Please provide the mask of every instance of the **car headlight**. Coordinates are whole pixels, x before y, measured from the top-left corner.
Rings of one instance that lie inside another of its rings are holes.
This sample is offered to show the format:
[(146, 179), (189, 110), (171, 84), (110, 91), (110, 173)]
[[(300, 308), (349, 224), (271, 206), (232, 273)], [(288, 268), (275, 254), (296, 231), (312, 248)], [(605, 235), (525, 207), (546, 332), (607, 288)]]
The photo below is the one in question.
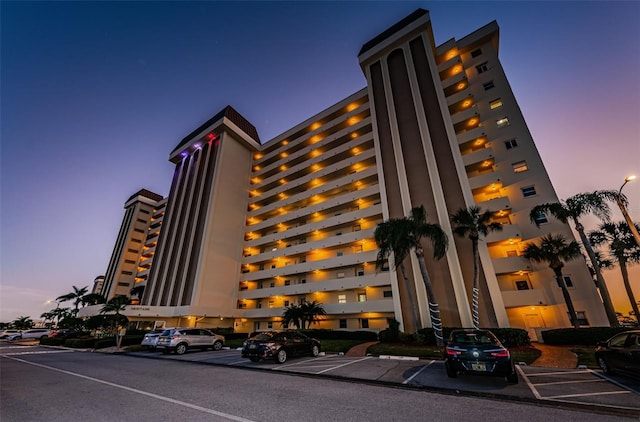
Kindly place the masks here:
[(247, 346), (248, 345), (248, 341), (244, 341), (243, 344), (243, 348)]

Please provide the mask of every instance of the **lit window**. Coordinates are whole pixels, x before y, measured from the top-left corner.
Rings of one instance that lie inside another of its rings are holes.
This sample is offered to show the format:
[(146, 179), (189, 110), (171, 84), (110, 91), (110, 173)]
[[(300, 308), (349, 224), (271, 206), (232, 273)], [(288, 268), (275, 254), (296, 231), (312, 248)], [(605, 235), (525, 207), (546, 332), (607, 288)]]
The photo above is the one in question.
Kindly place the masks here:
[(344, 294), (340, 294), (338, 297), (338, 302), (339, 304), (343, 304), (346, 303), (346, 295)]
[(485, 91), (489, 90), (495, 87), (493, 80), (483, 84), (483, 87)]
[(523, 195), (523, 197), (529, 197), (537, 195), (537, 193), (535, 189), (535, 186), (529, 186), (521, 188), (521, 191)]
[(484, 62), (479, 65), (476, 66), (476, 69), (479, 74), (483, 73), (489, 70), (487, 63), (488, 62)]
[(366, 302), (366, 293), (358, 293), (358, 302)]
[(506, 150), (514, 148), (518, 146), (516, 139), (512, 139), (504, 142), (505, 146)]
[(526, 161), (520, 161), (512, 164), (514, 173), (518, 173), (527, 171), (528, 169), (528, 167)]
[(497, 127), (501, 128), (502, 127), (508, 126), (510, 124), (509, 121), (507, 117), (506, 117), (499, 119), (496, 121)]
[(491, 110), (496, 109), (502, 107), (503, 104), (501, 98), (494, 100), (489, 103), (490, 107)]

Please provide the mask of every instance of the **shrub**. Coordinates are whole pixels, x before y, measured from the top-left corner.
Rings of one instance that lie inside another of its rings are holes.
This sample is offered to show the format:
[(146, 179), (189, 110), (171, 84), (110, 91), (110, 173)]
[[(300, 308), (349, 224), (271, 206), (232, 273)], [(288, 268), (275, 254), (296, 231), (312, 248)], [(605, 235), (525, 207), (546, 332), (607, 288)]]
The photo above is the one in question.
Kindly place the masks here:
[(61, 338), (57, 338), (53, 337), (55, 338), (43, 338), (39, 341), (41, 345), (58, 346), (62, 346), (65, 341), (65, 339)]
[[(511, 328), (487, 328), (491, 331), (502, 341), (504, 341), (506, 347), (511, 347), (526, 346), (530, 344), (530, 339), (527, 331), (523, 329)], [(423, 328), (418, 331), (417, 336), (417, 341), (425, 345), (436, 345), (436, 340), (434, 332), (432, 328)], [(446, 340), (449, 336), (452, 330), (461, 329), (458, 327), (443, 327), (443, 336)]]
[(545, 344), (554, 345), (576, 345), (595, 346), (598, 342), (606, 340), (616, 334), (633, 329), (628, 327), (586, 327), (584, 328), (570, 328), (547, 330), (542, 332), (542, 337)]
[(345, 331), (325, 329), (311, 329), (307, 330), (298, 330), (308, 336), (319, 340), (324, 339), (347, 340), (377, 341), (379, 335), (375, 332), (369, 331)]
[(73, 339), (67, 339), (64, 344), (66, 347), (75, 348), (94, 348), (95, 342), (96, 342), (95, 338), (75, 338)]

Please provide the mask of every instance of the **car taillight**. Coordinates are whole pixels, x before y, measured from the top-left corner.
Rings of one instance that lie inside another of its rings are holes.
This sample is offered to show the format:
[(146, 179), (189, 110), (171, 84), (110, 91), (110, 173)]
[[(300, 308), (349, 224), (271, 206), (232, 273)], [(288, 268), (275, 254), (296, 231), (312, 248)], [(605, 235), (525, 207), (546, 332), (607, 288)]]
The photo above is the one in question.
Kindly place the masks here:
[(509, 353), (507, 349), (496, 352), (492, 352), (491, 355), (495, 357), (509, 357)]
[(175, 339), (180, 337), (180, 334), (176, 333), (177, 334), (173, 334), (172, 337), (173, 338)]
[(457, 350), (453, 348), (449, 347), (446, 347), (446, 351), (447, 355), (456, 356), (456, 355), (460, 355), (462, 352), (461, 350)]

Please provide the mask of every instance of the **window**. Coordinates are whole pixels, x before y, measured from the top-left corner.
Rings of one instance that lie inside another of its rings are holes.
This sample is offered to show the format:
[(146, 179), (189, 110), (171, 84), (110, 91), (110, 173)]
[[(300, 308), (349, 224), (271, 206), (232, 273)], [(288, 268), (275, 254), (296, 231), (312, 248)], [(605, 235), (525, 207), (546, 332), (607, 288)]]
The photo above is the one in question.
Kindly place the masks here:
[(259, 284), (258, 282), (258, 287), (256, 288), (261, 289), (263, 288), (263, 284), (261, 281)]
[(289, 306), (290, 302), (289, 300), (285, 300), (284, 302), (284, 306), (287, 307)]
[(127, 287), (129, 286), (129, 283), (125, 282), (118, 282), (118, 286)]
[(339, 257), (343, 256), (344, 253), (342, 251), (338, 251), (340, 252), (337, 252), (337, 256)]
[(291, 280), (285, 280), (284, 283), (285, 286), (289, 286), (291, 282)]
[(129, 247), (128, 252), (134, 253), (138, 253), (138, 250), (130, 248)]
[(130, 271), (122, 271), (121, 274), (126, 275), (131, 275), (134, 274)]
[(361, 324), (361, 328), (369, 328), (369, 321), (370, 320), (362, 318), (364, 319), (360, 319)]
[(525, 197), (529, 197), (537, 195), (537, 193), (535, 189), (535, 186), (528, 186), (521, 188), (521, 190), (524, 198)]
[(146, 224), (147, 222), (146, 220), (142, 219), (137, 219), (138, 222)]
[(483, 84), (483, 87), (485, 91), (489, 90), (495, 87), (493, 80)]
[(135, 243), (141, 243), (143, 242), (139, 239), (133, 238), (130, 240)]
[[(572, 280), (570, 276), (563, 276), (564, 281), (567, 287), (570, 288), (574, 287)], [(556, 280), (558, 287), (561, 287), (561, 284), (558, 278)]]
[(134, 228), (134, 231), (138, 233), (145, 233), (145, 230), (136, 228)]
[(383, 292), (383, 297), (388, 298), (394, 297), (392, 295), (392, 291), (390, 290), (386, 290), (384, 291)]
[(487, 61), (476, 66), (476, 69), (479, 74), (483, 73), (489, 70), (487, 63)]
[(578, 324), (581, 325), (585, 326), (589, 325), (588, 318), (587, 320), (586, 315), (584, 311), (576, 311), (576, 315)]
[(272, 321), (268, 321), (267, 323), (267, 327), (268, 329), (272, 329), (273, 327), (273, 323)]
[(271, 288), (275, 287), (275, 282), (270, 282), (270, 286)]
[(127, 260), (129, 259), (125, 260), (125, 263), (130, 264), (134, 264), (137, 262), (134, 260)]
[(358, 302), (366, 302), (367, 298), (366, 300), (366, 293), (358, 293)]
[(512, 139), (504, 142), (505, 146), (506, 149), (508, 150), (514, 148), (518, 146), (516, 139)]
[(519, 280), (515, 281), (516, 290), (529, 290), (530, 288), (528, 283), (527, 280)]
[(353, 232), (356, 232), (361, 230), (361, 225), (354, 225), (352, 229)]
[(340, 319), (339, 322), (339, 328), (343, 328), (346, 329), (347, 327), (347, 320), (345, 319)]
[(540, 213), (535, 216), (534, 221), (536, 224), (537, 225), (548, 223), (548, 219), (545, 213)]
[(257, 301), (257, 303), (256, 308), (261, 309), (262, 307), (262, 301)]
[(246, 307), (246, 303), (241, 302), (238, 304), (238, 308), (241, 309), (245, 309)]
[(494, 100), (489, 103), (491, 111), (492, 110), (502, 107), (503, 104), (501, 99), (499, 98), (495, 100)]
[(507, 257), (517, 257), (518, 255), (518, 254), (517, 250), (507, 250), (506, 253)]
[(347, 303), (346, 302), (346, 294), (341, 294), (339, 295), (338, 296), (338, 303), (341, 304)]
[(254, 331), (256, 331), (260, 330), (260, 322), (254, 322)]
[(475, 58), (482, 54), (482, 50), (479, 48), (477, 49), (472, 51), (471, 53), (471, 57), (474, 58)]
[(510, 124), (508, 118), (506, 117), (499, 119), (496, 122), (498, 128), (504, 127), (509, 125)]
[(150, 211), (143, 209), (138, 210), (142, 213), (146, 214), (150, 214)]
[(303, 284), (307, 283), (306, 282), (306, 279), (301, 279), (300, 283)]
[(512, 163), (514, 173), (519, 173), (524, 172), (528, 170), (528, 167), (526, 162), (525, 160), (514, 163)]
[(273, 300), (269, 300), (271, 301), (268, 301), (268, 306), (269, 308), (273, 308), (275, 305), (274, 301)]

